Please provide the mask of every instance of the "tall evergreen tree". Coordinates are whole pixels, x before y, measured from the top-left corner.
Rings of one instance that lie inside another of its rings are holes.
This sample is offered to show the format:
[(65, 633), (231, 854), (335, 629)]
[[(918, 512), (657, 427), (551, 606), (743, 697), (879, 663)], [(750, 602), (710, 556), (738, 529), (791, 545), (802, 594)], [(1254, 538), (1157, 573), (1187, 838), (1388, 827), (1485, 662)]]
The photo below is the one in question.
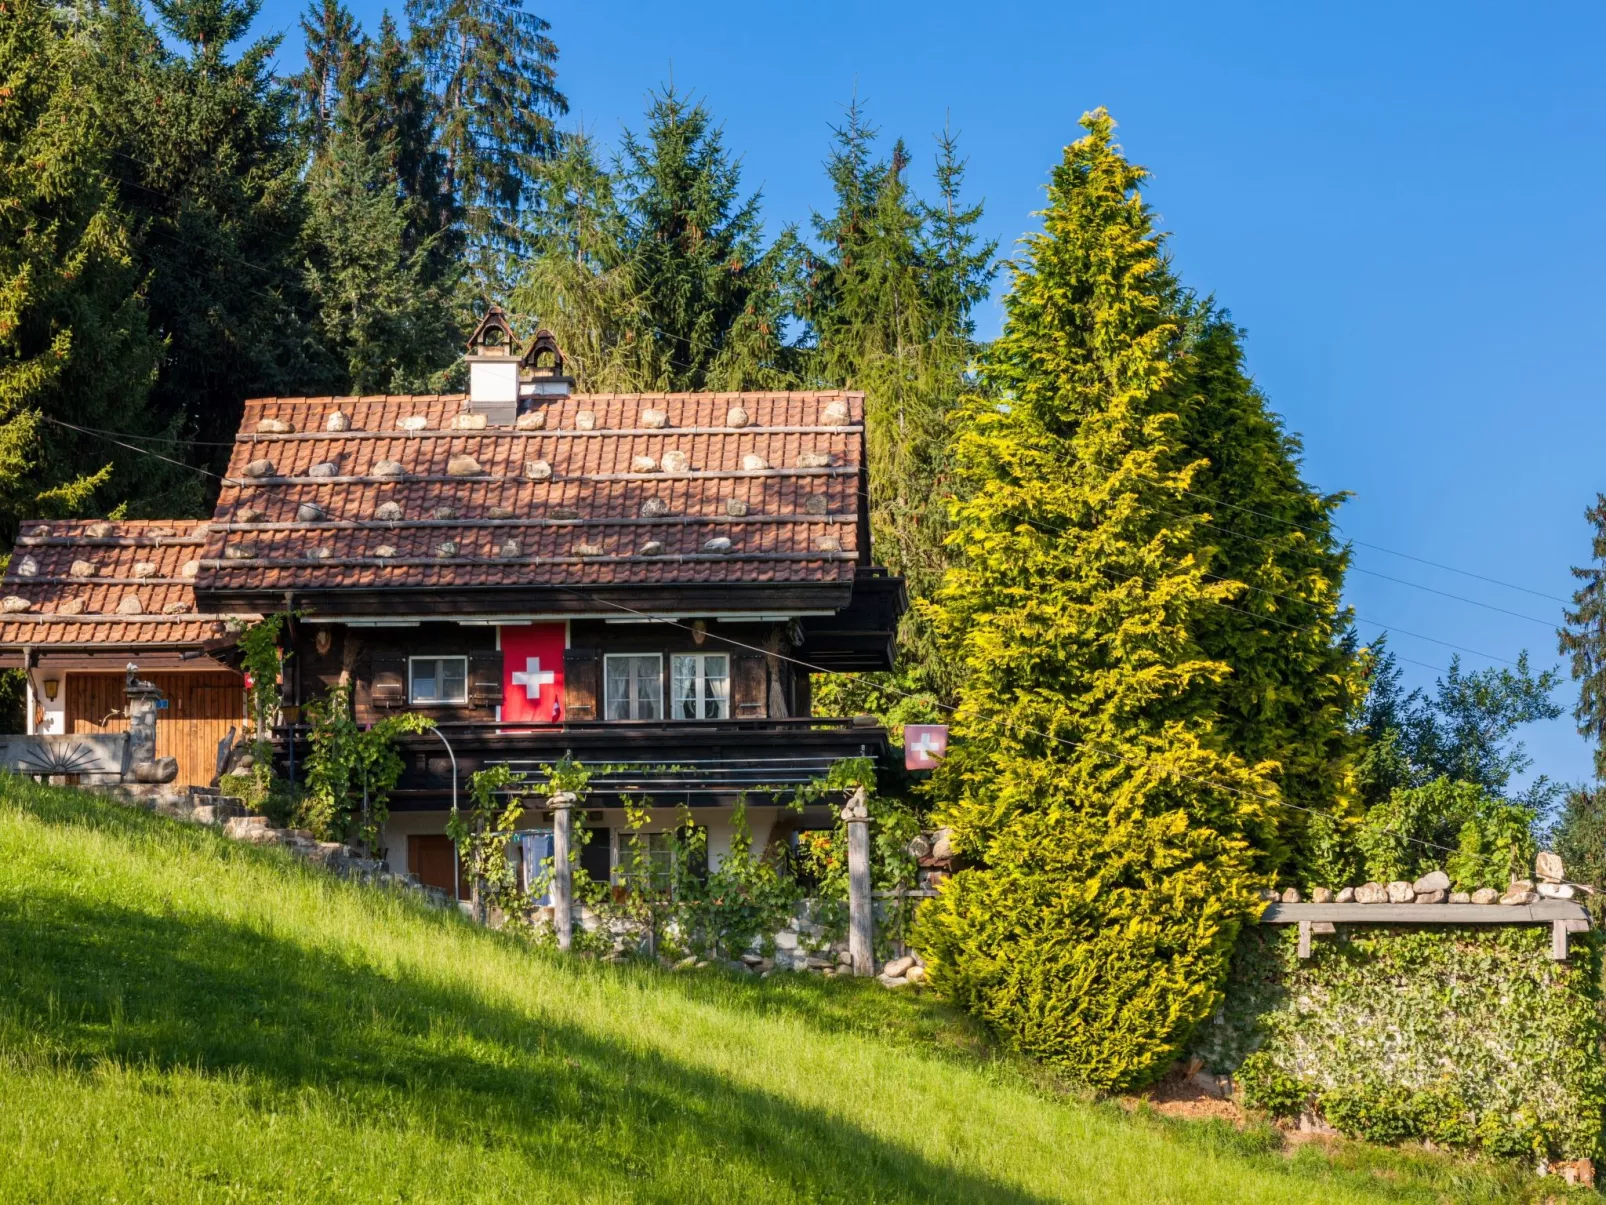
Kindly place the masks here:
[(328, 388), (337, 372), (314, 327), (315, 306), (304, 287), (302, 237), (306, 216), (300, 149), (293, 134), (294, 95), (269, 70), (277, 39), (262, 39), (235, 50), (257, 12), (259, 0), (156, 0), (155, 7), (173, 51), (130, 0), (111, 0), (100, 82), (122, 204), (132, 217), (140, 262), (148, 275), (148, 312), (152, 326), (168, 349), (152, 395), (153, 405), (205, 444), (225, 444), (235, 433), (241, 400), (249, 396)]
[(784, 387), (797, 379), (797, 355), (785, 337), (797, 243), (789, 231), (765, 247), (758, 194), (742, 197), (739, 170), (705, 106), (667, 89), (652, 97), (645, 134), (625, 133), (620, 158), (609, 173), (601, 170), (589, 140), (583, 138), (544, 173), (546, 199), (532, 226), (533, 257), (514, 296), (517, 308), (555, 331), (562, 346), (575, 349), (576, 367), (589, 388), (680, 390)]
[(1242, 334), (1223, 309), (1182, 295), (1175, 304), (1184, 329), (1173, 390), (1182, 448), (1196, 466), (1180, 505), (1204, 521), (1212, 545), (1208, 581), (1241, 583), (1232, 599), (1204, 613), (1198, 635), (1202, 647), (1234, 668), (1231, 676), (1206, 689), (1225, 745), (1249, 763), (1276, 762), (1279, 790), (1294, 808), (1283, 810), (1278, 858), (1287, 850), (1296, 857), (1295, 876), (1305, 887), (1333, 885), (1345, 867), (1331, 859), (1360, 808), (1349, 780), (1356, 747), (1349, 720), (1363, 692), (1346, 609), (1339, 597), (1349, 554), (1336, 540), (1331, 517), (1343, 496), (1323, 496), (1310, 489), (1299, 475), (1300, 442), (1285, 430), (1243, 368)]
[(307, 284), (320, 309), (320, 324), (326, 348), (344, 365), (343, 387), (359, 392), (404, 391), (427, 387), (432, 376), (454, 364), (456, 338), (467, 317), (453, 302), (457, 271), (437, 253), (436, 243), (449, 238), (449, 231), (428, 229), (433, 220), (427, 200), (414, 195), (400, 172), (412, 151), (399, 145), (409, 131), (388, 104), (396, 90), (397, 70), (364, 38), (339, 0), (315, 0), (306, 18), (308, 69), (296, 81), (302, 100), (301, 120), (313, 155), (308, 168)]
[(0, 539), (10, 544), (19, 519), (42, 514), (103, 513), (118, 501), (138, 512), (151, 502), (184, 508), (199, 502), (199, 490), (175, 486), (173, 474), (112, 443), (57, 425), (54, 419), (89, 428), (161, 435), (144, 404), (163, 348), (148, 328), (125, 216), (117, 202), (91, 64), (93, 32), (42, 0), (0, 0), (0, 288), (0, 516)]
[(444, 185), (465, 222), (471, 279), (486, 301), (500, 301), (511, 277), (510, 256), (519, 250), (520, 216), (533, 196), (538, 165), (557, 151), (561, 141), (554, 119), (567, 112), (567, 101), (556, 85), (557, 49), (545, 20), (525, 10), (523, 0), (407, 0), (414, 47), (425, 64), (438, 104), (438, 140), (444, 154)]
[(1572, 568), (1579, 585), (1573, 596), (1573, 607), (1564, 614), (1565, 627), (1558, 633), (1560, 652), (1569, 657), (1572, 677), (1578, 683), (1579, 697), (1573, 713), (1579, 733), (1592, 743), (1596, 779), (1606, 783), (1606, 494), (1598, 494), (1595, 504), (1585, 511), (1585, 518), (1592, 526), (1591, 564)]
[(810, 256), (803, 309), (813, 336), (812, 376), (830, 384), (866, 391), (871, 531), (879, 555), (904, 578), (917, 605), (902, 621), (898, 652), (900, 672), (888, 681), (876, 676), (821, 680), (819, 704), (835, 713), (875, 710), (891, 723), (938, 718), (933, 705), (953, 701), (956, 666), (939, 652), (917, 603), (933, 594), (946, 565), (944, 508), (932, 502), (947, 491), (949, 417), (963, 392), (976, 388), (967, 375), (975, 350), (971, 309), (986, 294), (994, 274), (995, 243), (981, 242), (974, 231), (982, 210), (960, 203), (964, 167), (952, 135), (944, 132), (937, 162), (938, 203), (917, 200), (905, 179), (911, 158), (900, 140), (887, 161), (874, 155), (875, 132), (857, 101), (850, 105), (826, 168), (837, 198), (834, 210), (813, 220), (823, 250)]
[[(1227, 627), (1222, 614), (1249, 593), (1232, 572), (1269, 556), (1226, 549), (1202, 490), (1306, 494), (1302, 515), (1320, 517), (1329, 503), (1309, 496), (1289, 464), (1291, 449), (1244, 382), (1219, 377), (1237, 362), (1222, 346), (1208, 359), (1139, 190), (1147, 176), (1113, 145), (1113, 121), (1100, 109), (1054, 172), (1042, 233), (1028, 239), (1006, 302), (1006, 327), (983, 361), (993, 393), (963, 403), (954, 453), (959, 488), (950, 540), (957, 558), (931, 611), (948, 651), (965, 669), (953, 749), (938, 778), (945, 817), (974, 866), (957, 874), (921, 920), (940, 984), (1021, 1048), (1109, 1089), (1141, 1082), (1162, 1072), (1194, 1024), (1215, 1005), (1235, 934), (1280, 854), (1282, 779), (1291, 770), (1306, 790), (1335, 800), (1344, 771), (1339, 736), (1293, 732), (1277, 691), (1323, 704), (1308, 723), (1341, 731), (1347, 707), (1325, 711), (1329, 693), (1343, 701), (1347, 667), (1324, 648), (1342, 629), (1336, 601), (1343, 562), (1330, 545), (1263, 570), (1305, 600), (1314, 630), (1303, 650), (1265, 667), (1259, 626)], [(1229, 683), (1280, 705), (1260, 724), (1224, 704)], [(1336, 670), (1342, 682), (1331, 690), (1312, 678)], [(1253, 463), (1268, 456), (1280, 462), (1270, 474)]]

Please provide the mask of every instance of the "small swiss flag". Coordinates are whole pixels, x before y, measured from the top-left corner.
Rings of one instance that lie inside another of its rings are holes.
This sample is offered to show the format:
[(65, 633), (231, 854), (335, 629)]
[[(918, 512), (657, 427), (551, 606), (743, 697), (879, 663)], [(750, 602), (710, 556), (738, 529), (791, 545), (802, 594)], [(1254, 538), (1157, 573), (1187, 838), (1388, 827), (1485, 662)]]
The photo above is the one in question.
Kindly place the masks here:
[(544, 723), (561, 722), (564, 684), (564, 654), (566, 643), (566, 625), (560, 622), (501, 627), (501, 644), (503, 659), (503, 720)]
[(942, 760), (946, 753), (949, 729), (947, 725), (904, 725), (905, 767), (909, 770), (931, 770)]

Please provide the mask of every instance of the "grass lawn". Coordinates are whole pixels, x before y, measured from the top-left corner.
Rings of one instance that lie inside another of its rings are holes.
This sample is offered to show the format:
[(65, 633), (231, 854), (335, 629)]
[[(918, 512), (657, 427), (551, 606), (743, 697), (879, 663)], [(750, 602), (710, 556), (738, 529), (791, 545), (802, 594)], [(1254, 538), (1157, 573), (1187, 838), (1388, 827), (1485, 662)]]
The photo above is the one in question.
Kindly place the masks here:
[(1537, 1197), (1557, 1183), (1442, 1158), (1360, 1148), (1283, 1154), (1272, 1132), (1170, 1123), (1054, 1091), (934, 1002), (870, 985), (782, 975), (769, 981), (557, 959), (397, 895), (338, 882), (276, 850), (235, 845), (213, 833), (0, 774), (0, 1201), (680, 1202), (1173, 1201), (1203, 1202), (1490, 1201)]

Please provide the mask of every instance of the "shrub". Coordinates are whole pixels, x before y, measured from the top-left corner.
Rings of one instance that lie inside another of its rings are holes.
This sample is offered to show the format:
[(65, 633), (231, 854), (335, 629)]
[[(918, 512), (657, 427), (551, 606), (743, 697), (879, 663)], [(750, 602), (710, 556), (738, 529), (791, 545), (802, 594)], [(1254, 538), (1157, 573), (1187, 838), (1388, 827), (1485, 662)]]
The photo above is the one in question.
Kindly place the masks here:
[(1235, 1074), (1249, 1104), (1285, 1117), (1312, 1109), (1345, 1134), (1379, 1143), (1419, 1140), (1517, 1158), (1598, 1156), (1606, 1104), (1597, 939), (1574, 934), (1568, 963), (1550, 960), (1548, 927), (1355, 927), (1337, 940), (1317, 941), (1310, 959), (1297, 958), (1297, 935), (1291, 927), (1248, 929), (1241, 938), (1222, 1007), (1194, 1036), (1192, 1050), (1216, 1070)]

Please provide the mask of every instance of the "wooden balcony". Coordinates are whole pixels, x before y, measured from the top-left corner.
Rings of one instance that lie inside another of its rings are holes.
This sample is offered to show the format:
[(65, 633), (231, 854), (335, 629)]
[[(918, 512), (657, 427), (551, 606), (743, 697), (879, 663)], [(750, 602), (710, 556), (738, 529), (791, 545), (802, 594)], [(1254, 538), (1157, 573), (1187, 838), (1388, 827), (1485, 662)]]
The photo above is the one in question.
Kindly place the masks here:
[[(593, 807), (617, 806), (623, 798), (650, 796), (656, 806), (725, 806), (744, 796), (752, 804), (790, 801), (799, 787), (824, 777), (835, 762), (855, 757), (871, 757), (879, 771), (901, 772), (901, 761), (895, 762), (887, 731), (867, 716), (852, 719), (806, 717), (786, 719), (578, 722), (552, 725), (502, 722), (442, 722), (434, 732), (405, 737), (398, 745), (407, 766), (391, 800), (391, 810), (434, 810), (450, 804), (453, 764), (445, 741), (456, 758), (460, 802), (466, 801), (466, 780), (478, 770), (504, 764), (539, 781), (542, 768), (568, 755), (579, 763), (599, 768), (590, 786)], [(291, 774), (288, 728), (278, 730), (280, 771)], [(308, 752), (306, 725), (295, 725), (297, 775)]]

